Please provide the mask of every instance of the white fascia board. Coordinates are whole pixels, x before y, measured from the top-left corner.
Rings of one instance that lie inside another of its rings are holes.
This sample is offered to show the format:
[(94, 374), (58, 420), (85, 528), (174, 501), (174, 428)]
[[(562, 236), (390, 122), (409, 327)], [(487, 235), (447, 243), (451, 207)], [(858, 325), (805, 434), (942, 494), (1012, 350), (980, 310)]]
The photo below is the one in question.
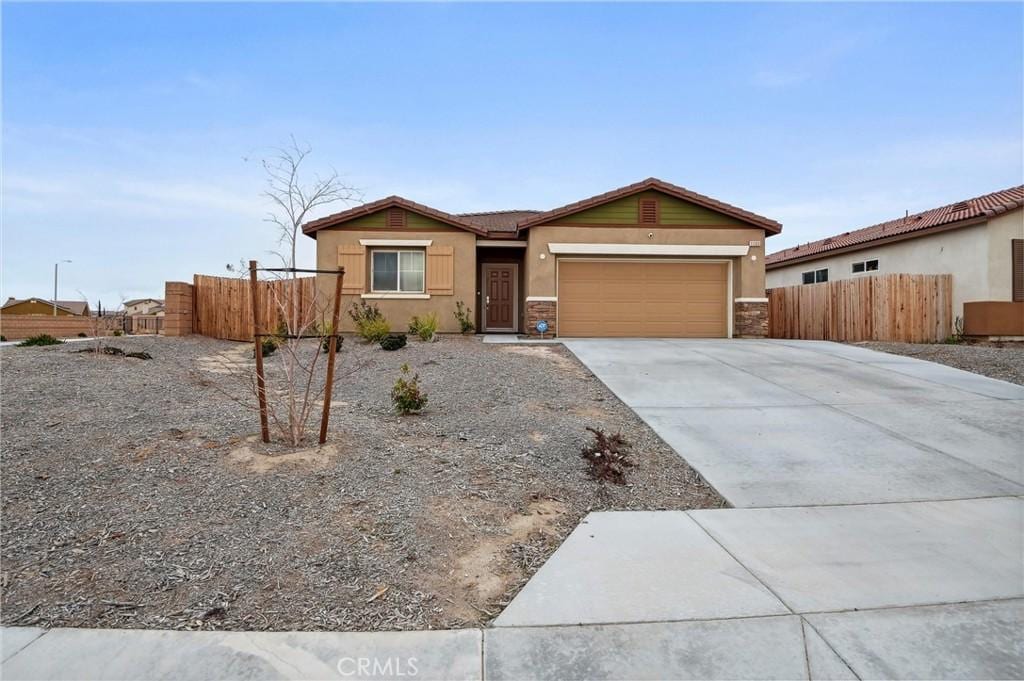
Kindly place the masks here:
[(364, 246), (379, 247), (426, 247), (432, 245), (432, 240), (400, 239), (359, 239), (360, 244)]
[(527, 247), (528, 242), (524, 240), (513, 240), (491, 239), (477, 239), (476, 246), (487, 247), (508, 247), (523, 248)]
[(596, 255), (657, 255), (680, 256), (726, 256), (733, 257), (746, 255), (749, 251), (749, 245), (697, 245), (675, 244), (627, 244), (605, 243), (548, 243), (548, 250), (553, 254)]

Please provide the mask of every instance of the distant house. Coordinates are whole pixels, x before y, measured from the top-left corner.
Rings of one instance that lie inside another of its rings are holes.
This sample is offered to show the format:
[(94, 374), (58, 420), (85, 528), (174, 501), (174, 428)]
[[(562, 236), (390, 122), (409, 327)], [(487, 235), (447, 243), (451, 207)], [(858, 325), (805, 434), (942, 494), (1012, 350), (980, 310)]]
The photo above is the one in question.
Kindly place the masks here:
[(1024, 189), (1022, 185), (855, 230), (769, 254), (766, 258), (766, 280), (768, 288), (809, 284), (882, 274), (951, 274), (953, 281), (953, 315), (965, 317), (964, 303), (973, 303), (972, 309), (982, 312), (981, 302), (985, 302), (984, 315), (1000, 317), (1005, 324), (1003, 335), (1022, 335), (1018, 319), (1024, 306)]
[(149, 314), (156, 314), (163, 309), (164, 303), (163, 299), (147, 298), (129, 300), (124, 303), (124, 311), (126, 315)]
[[(0, 309), (0, 313), (7, 315), (54, 315), (54, 302), (40, 298), (18, 299), (11, 297)], [(56, 316), (89, 316), (90, 312), (88, 303), (84, 301), (56, 301)]]

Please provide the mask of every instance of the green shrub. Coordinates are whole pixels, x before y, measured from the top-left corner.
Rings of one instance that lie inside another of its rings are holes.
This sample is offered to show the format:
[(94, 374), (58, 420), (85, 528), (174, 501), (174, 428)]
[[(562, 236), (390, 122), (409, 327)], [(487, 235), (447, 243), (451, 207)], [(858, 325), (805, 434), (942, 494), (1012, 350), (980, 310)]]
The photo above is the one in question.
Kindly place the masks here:
[(457, 301), (454, 314), (460, 326), (461, 333), (465, 334), (472, 333), (475, 329), (475, 325), (472, 319), (472, 313), (471, 309), (464, 305), (463, 301)]
[(0, 335), (0, 342), (7, 342), (7, 340), (6, 336), (2, 335)]
[(383, 350), (390, 351), (398, 350), (407, 344), (407, 339), (405, 334), (388, 334), (380, 341), (380, 345)]
[(419, 377), (417, 373), (410, 377), (410, 367), (404, 363), (401, 367), (401, 375), (397, 380), (391, 392), (391, 396), (394, 407), (400, 414), (405, 415), (421, 412), (428, 402), (428, 395), (422, 391), (419, 385)]
[(438, 318), (436, 312), (432, 312), (421, 319), (419, 316), (413, 316), (409, 324), (409, 333), (417, 336), (423, 341), (428, 342), (434, 340), (438, 324)]
[(79, 332), (76, 337), (83, 338), (87, 337), (87, 334), (84, 332)]
[(117, 329), (113, 331), (113, 335), (118, 337), (123, 335), (123, 331), (119, 329)]
[(61, 344), (64, 342), (48, 334), (40, 334), (24, 340), (18, 344), (20, 347), (47, 346)]
[(267, 357), (274, 354), (278, 348), (278, 340), (274, 337), (263, 337), (260, 344), (262, 357)]
[(364, 322), (384, 319), (383, 315), (380, 311), (376, 304), (370, 304), (363, 300), (353, 303), (351, 307), (347, 312), (357, 328)]
[(368, 342), (373, 343), (379, 342), (389, 335), (391, 331), (390, 325), (384, 318), (376, 318), (363, 321), (357, 325), (357, 330), (360, 336)]

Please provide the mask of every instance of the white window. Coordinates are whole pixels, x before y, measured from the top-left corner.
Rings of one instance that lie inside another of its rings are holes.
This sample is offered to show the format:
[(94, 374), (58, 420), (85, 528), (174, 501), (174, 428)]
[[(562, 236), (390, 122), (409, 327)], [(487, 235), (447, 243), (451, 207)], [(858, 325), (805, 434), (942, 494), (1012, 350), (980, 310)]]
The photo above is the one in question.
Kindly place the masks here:
[(371, 292), (383, 292), (424, 293), (424, 277), (425, 255), (423, 250), (392, 250), (374, 249), (371, 255)]
[(872, 260), (861, 261), (852, 263), (852, 273), (856, 274), (860, 273), (877, 271), (879, 268), (879, 263), (878, 259), (870, 259)]
[(828, 281), (828, 268), (804, 272), (802, 275), (802, 284), (810, 284), (826, 282)]

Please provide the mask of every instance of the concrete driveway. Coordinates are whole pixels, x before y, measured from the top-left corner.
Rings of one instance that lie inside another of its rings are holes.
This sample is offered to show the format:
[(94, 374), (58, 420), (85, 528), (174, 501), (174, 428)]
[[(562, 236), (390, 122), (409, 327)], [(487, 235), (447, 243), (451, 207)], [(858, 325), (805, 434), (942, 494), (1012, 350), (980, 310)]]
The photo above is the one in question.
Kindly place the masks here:
[(1024, 674), (1024, 486), (1024, 388), (927, 362), (832, 343), (796, 341), (571, 340), (564, 344), (737, 508), (683, 512), (594, 513), (588, 516), (500, 615), (486, 638), (489, 678), (513, 678), (534, 671), (541, 660), (550, 678), (1021, 678)]
[(804, 506), (975, 498), (1024, 494), (1024, 388), (929, 362), (834, 343), (807, 341), (574, 340), (565, 343), (584, 364), (726, 497), (736, 507)]

